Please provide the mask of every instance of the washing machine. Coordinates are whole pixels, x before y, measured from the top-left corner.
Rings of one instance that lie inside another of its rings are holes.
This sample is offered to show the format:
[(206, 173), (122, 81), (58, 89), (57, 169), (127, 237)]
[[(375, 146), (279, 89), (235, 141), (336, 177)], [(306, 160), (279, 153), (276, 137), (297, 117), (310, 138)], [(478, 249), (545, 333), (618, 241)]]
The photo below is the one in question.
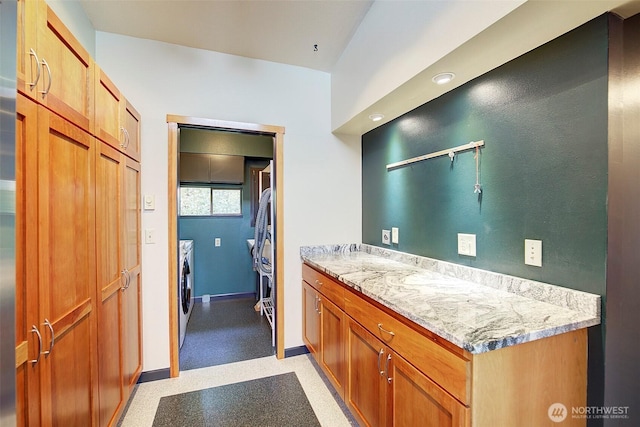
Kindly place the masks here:
[(180, 257), (178, 287), (178, 292), (179, 328), (180, 332), (179, 339), (180, 347), (182, 347), (185, 338), (187, 325), (192, 311), (195, 296), (194, 291), (194, 283), (193, 279), (194, 275), (193, 252), (193, 240), (179, 240)]

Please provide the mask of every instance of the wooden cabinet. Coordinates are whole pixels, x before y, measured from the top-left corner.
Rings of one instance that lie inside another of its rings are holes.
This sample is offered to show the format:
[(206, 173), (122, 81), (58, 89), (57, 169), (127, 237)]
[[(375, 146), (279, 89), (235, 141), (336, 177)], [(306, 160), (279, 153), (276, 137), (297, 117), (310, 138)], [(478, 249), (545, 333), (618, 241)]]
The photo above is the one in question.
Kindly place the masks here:
[(93, 60), (88, 53), (43, 0), (20, 0), (18, 6), (18, 43), (17, 64), (18, 90), (27, 96), (46, 106), (79, 127), (89, 132), (93, 132)]
[[(579, 330), (479, 354), (471, 354), (372, 300), (304, 264), (302, 269), (304, 340), (325, 374), (343, 398), (348, 408), (362, 426), (421, 426), (456, 427), (508, 425), (549, 425), (547, 410), (552, 403), (561, 402), (568, 407), (582, 407), (586, 405), (586, 364), (587, 340), (586, 329)], [(573, 426), (585, 426), (585, 420), (567, 418), (563, 423)]]
[(95, 424), (97, 362), (95, 343), (96, 338), (95, 281), (95, 209), (93, 201), (95, 140), (92, 136), (46, 109), (19, 95), (17, 128), (18, 176), (17, 234), (18, 248), (17, 327), (18, 345), (16, 349), (20, 356), (17, 362), (18, 384), (18, 424), (23, 425), (56, 425), (85, 426)]
[[(92, 59), (42, 0), (18, 0), (17, 70), (18, 82), (16, 136), (16, 330), (17, 418), (19, 426), (99, 426), (115, 425), (141, 373), (142, 363), (141, 335), (140, 158), (140, 115), (100, 70), (98, 84), (94, 86), (94, 64)], [(98, 87), (99, 99), (93, 97)], [(122, 141), (114, 142), (119, 133)]]
[(126, 154), (136, 161), (140, 162), (140, 115), (130, 102), (126, 100), (124, 96), (99, 66), (95, 65), (95, 102), (97, 107), (95, 111), (95, 133), (98, 138)]

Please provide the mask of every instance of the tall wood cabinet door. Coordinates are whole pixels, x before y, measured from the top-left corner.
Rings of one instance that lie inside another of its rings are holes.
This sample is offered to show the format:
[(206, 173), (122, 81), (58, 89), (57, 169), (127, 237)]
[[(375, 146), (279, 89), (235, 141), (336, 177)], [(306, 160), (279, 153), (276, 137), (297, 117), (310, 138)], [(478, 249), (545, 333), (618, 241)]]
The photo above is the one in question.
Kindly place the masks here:
[(123, 149), (124, 131), (120, 123), (121, 105), (123, 102), (123, 97), (118, 89), (99, 66), (95, 65), (95, 135), (100, 139), (115, 148), (119, 150)]
[(89, 54), (49, 7), (41, 0), (36, 0), (39, 6), (37, 20), (37, 54), (41, 64), (41, 75), (38, 86), (37, 100), (81, 128), (89, 132), (93, 132), (94, 89), (93, 84), (93, 61)]
[(470, 427), (470, 409), (463, 405), (402, 358), (393, 352), (392, 354), (386, 356), (390, 363), (385, 362), (388, 372), (385, 378), (389, 389), (390, 399), (389, 405), (390, 415), (390, 421), (387, 425), (397, 427), (411, 427), (415, 426), (434, 427)]
[(17, 0), (17, 32), (16, 36), (17, 48), (16, 66), (17, 87), (18, 91), (32, 99), (37, 99), (38, 89), (38, 83), (42, 75), (42, 66), (37, 51), (37, 14), (39, 6), (38, 2), (30, 0)]
[(345, 314), (341, 309), (328, 300), (321, 296), (320, 310), (321, 316), (321, 325), (320, 364), (326, 373), (329, 379), (342, 398), (344, 395), (345, 370), (346, 366), (345, 359)]
[(38, 309), (39, 298), (38, 294), (37, 221), (37, 178), (38, 174), (37, 157), (37, 104), (18, 93), (16, 100), (16, 210), (15, 214), (16, 220), (16, 278), (15, 306), (16, 312), (16, 403), (17, 426), (40, 426), (40, 368), (39, 357), (40, 341), (37, 334), (41, 333)]
[(124, 150), (127, 155), (140, 163), (141, 155), (141, 148), (140, 125), (141, 117), (138, 112), (128, 100), (124, 99), (122, 103), (123, 107), (124, 107), (121, 113), (121, 124), (124, 128), (125, 135), (124, 144)]
[(140, 188), (140, 164), (128, 158), (125, 158), (124, 177), (123, 214), (124, 218), (123, 225), (123, 252), (125, 273), (127, 277), (125, 289), (122, 296), (122, 310), (123, 318), (122, 322), (123, 340), (123, 361), (125, 392), (128, 394), (140, 375), (142, 367), (142, 337), (141, 330), (142, 326), (141, 301), (141, 211)]
[(386, 393), (386, 383), (383, 379), (384, 360), (387, 354), (387, 349), (380, 341), (353, 320), (349, 318), (347, 330), (347, 377), (345, 385), (345, 402), (347, 406), (362, 426), (368, 426), (377, 427), (385, 425), (387, 408)]
[(317, 291), (310, 286), (310, 285), (303, 281), (302, 283), (303, 323), (303, 340), (307, 346), (310, 352), (317, 360), (319, 359), (320, 341), (320, 328), (319, 303)]
[(96, 235), (97, 253), (97, 312), (99, 328), (98, 333), (99, 387), (99, 426), (107, 426), (113, 421), (124, 401), (122, 378), (123, 374), (121, 355), (123, 348), (120, 328), (121, 316), (121, 300), (126, 281), (122, 268), (122, 192), (123, 188), (124, 156), (119, 152), (105, 143), (98, 143), (96, 159)]
[(45, 425), (64, 426), (88, 426), (97, 424), (97, 385), (95, 297), (96, 285), (95, 252), (94, 167), (94, 138), (43, 107), (39, 107), (38, 116), (39, 137), (38, 180), (38, 212), (39, 228), (38, 239), (41, 322), (40, 326), (43, 330), (43, 350), (48, 353), (42, 357), (42, 411)]

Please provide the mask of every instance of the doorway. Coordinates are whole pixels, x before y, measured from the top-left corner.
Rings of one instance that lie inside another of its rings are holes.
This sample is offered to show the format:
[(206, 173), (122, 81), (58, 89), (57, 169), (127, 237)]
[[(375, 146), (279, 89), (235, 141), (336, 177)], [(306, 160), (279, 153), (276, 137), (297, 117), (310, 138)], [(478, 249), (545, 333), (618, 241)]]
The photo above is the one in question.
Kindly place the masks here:
[(274, 206), (274, 255), (273, 272), (276, 300), (275, 327), (276, 335), (275, 339), (276, 355), (278, 359), (284, 358), (284, 336), (283, 332), (284, 318), (283, 308), (284, 297), (283, 293), (284, 283), (283, 206), (283, 147), (284, 127), (225, 121), (184, 116), (167, 115), (169, 151), (168, 172), (168, 201), (169, 245), (168, 249), (169, 259), (169, 280), (168, 287), (169, 291), (170, 329), (170, 377), (179, 376), (178, 301), (177, 295), (178, 267), (178, 171), (180, 128), (197, 128), (205, 130), (214, 130), (238, 132), (248, 134), (272, 136), (273, 140), (273, 174), (274, 190), (272, 196), (272, 202)]

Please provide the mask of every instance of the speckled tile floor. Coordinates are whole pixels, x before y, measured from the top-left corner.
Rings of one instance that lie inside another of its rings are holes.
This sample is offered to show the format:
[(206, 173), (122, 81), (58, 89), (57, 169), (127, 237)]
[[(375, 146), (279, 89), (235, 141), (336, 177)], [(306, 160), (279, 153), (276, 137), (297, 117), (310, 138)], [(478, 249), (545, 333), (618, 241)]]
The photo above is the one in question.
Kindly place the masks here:
[[(142, 383), (138, 387), (120, 424), (125, 427), (153, 427), (161, 398), (201, 390), (241, 383), (245, 386), (253, 384), (244, 382), (291, 373), (294, 374), (320, 425), (330, 427), (352, 426), (352, 422), (345, 414), (320, 375), (307, 354), (278, 360), (272, 356), (181, 372), (178, 378)], [(201, 418), (194, 417), (182, 419), (177, 425), (182, 426), (200, 426), (217, 425), (208, 423)], [(259, 425), (243, 421), (238, 424), (228, 423), (226, 427)], [(255, 405), (246, 404), (247, 411), (255, 411)], [(254, 419), (243, 414), (242, 420)], [(200, 399), (199, 406), (205, 404), (205, 399)], [(298, 410), (295, 406), (290, 408), (292, 413)], [(301, 391), (293, 390), (294, 394)]]

